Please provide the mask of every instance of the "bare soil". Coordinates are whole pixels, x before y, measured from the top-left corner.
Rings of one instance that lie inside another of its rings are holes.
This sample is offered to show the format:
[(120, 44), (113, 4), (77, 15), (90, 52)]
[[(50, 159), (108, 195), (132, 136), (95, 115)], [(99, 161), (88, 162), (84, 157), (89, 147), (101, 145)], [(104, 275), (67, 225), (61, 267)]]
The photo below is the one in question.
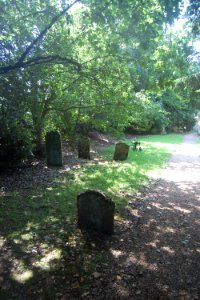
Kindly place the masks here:
[[(140, 300), (147, 299), (151, 300), (172, 299), (186, 300), (200, 299), (200, 177), (199, 173), (200, 167), (200, 157), (199, 146), (196, 145), (197, 137), (192, 134), (185, 135), (183, 144), (179, 147), (160, 176), (152, 179), (151, 184), (129, 200), (129, 206), (127, 207), (124, 221), (115, 221), (115, 233), (110, 237), (92, 233), (81, 232), (76, 229), (76, 224), (71, 224), (70, 230), (74, 232), (74, 239), (71, 244), (70, 251), (64, 253), (70, 246), (65, 244), (59, 245), (62, 249), (64, 254), (60, 267), (53, 272), (45, 271), (41, 273), (35, 272), (35, 276), (29, 284), (23, 284), (10, 279), (5, 274), (10, 274), (15, 265), (14, 262), (15, 258), (26, 261), (31, 265), (32, 255), (20, 253), (15, 244), (8, 240), (1, 248), (0, 265), (0, 299), (60, 299), (64, 300), (83, 299), (114, 299), (136, 299)], [(46, 170), (44, 163), (34, 162), (38, 164), (32, 166), (34, 175), (41, 176), (38, 180), (40, 182), (42, 177), (47, 178), (47, 185), (54, 175), (59, 176), (59, 170)], [(8, 190), (13, 187), (9, 185), (1, 178), (2, 187)], [(79, 162), (65, 165), (64, 169), (75, 167)], [(15, 175), (13, 183), (19, 180), (19, 176)], [(22, 182), (27, 181), (20, 172)], [(38, 175), (37, 168), (44, 171)], [(29, 188), (30, 184), (25, 184), (24, 189)], [(46, 177), (49, 171), (50, 175)]]

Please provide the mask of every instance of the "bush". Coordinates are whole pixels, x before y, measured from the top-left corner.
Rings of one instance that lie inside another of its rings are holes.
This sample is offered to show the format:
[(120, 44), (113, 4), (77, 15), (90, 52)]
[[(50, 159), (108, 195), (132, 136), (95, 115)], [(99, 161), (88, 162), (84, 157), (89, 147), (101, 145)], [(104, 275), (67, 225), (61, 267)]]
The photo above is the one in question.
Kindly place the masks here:
[(25, 126), (22, 121), (14, 121), (9, 120), (9, 122), (2, 117), (1, 116), (0, 123), (0, 129), (1, 127), (0, 136), (0, 167), (3, 168), (19, 163), (23, 159), (30, 155), (32, 147), (32, 139), (30, 131), (30, 129)]

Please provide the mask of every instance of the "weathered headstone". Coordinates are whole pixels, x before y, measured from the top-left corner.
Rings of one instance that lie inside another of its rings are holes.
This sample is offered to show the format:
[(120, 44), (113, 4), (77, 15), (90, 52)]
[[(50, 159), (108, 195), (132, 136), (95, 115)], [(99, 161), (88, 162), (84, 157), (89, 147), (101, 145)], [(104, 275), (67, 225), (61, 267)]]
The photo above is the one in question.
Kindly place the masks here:
[(90, 155), (90, 139), (87, 137), (82, 137), (78, 142), (78, 157), (81, 158), (85, 159), (89, 159), (91, 158)]
[(62, 152), (61, 137), (59, 133), (55, 131), (56, 132), (52, 131), (47, 133), (45, 138), (46, 146), (47, 165), (50, 166), (62, 166), (63, 162), (62, 161)]
[(121, 160), (119, 161), (126, 160), (128, 158), (129, 146), (127, 144), (120, 142), (115, 145), (114, 160)]
[(165, 127), (163, 127), (162, 126), (161, 135), (166, 135), (167, 133)]
[(113, 201), (101, 192), (96, 190), (88, 190), (78, 195), (77, 199), (78, 217), (78, 224), (80, 228), (91, 229), (104, 233), (109, 234), (113, 234), (114, 224), (114, 213), (115, 205)]

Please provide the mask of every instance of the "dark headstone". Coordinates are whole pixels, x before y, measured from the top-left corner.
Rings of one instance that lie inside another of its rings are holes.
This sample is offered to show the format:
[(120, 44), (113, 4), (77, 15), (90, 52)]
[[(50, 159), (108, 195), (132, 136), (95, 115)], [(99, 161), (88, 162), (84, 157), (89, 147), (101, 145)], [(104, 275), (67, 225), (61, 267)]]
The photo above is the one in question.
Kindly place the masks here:
[(46, 135), (45, 142), (46, 140), (46, 147), (47, 165), (50, 166), (62, 166), (63, 162), (62, 161), (62, 152), (61, 137), (59, 133), (55, 131), (56, 132), (48, 132)]
[(111, 234), (113, 233), (114, 225), (114, 213), (115, 205), (110, 198), (106, 197), (103, 193), (95, 190), (87, 190), (86, 192), (79, 194), (77, 198), (78, 218), (78, 224), (80, 228), (91, 229), (104, 233)]
[(120, 142), (115, 145), (114, 160), (121, 160), (119, 161), (126, 160), (128, 158), (129, 146), (127, 144)]
[(78, 157), (81, 158), (86, 159), (90, 159), (90, 139), (87, 137), (83, 137), (79, 140), (78, 145)]

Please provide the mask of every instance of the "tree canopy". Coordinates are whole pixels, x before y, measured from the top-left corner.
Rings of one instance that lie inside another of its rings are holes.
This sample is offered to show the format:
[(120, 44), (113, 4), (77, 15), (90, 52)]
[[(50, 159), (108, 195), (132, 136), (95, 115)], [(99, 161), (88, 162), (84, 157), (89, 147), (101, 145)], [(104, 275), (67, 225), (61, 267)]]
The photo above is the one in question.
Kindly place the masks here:
[[(78, 0), (74, 1), (62, 0), (58, 1), (54, 0), (37, 1), (29, 0), (0, 0), (0, 88), (0, 124), (2, 129), (0, 137), (0, 146), (5, 145), (4, 154), (8, 147), (21, 147), (20, 157), (34, 149), (41, 153), (43, 136), (47, 130), (58, 129), (67, 137), (85, 134), (93, 128), (105, 131), (109, 130), (117, 134), (122, 133), (126, 128), (140, 132), (150, 131), (156, 128), (158, 132), (164, 129), (173, 130), (174, 127), (192, 127), (195, 109), (199, 107), (199, 99), (196, 92), (192, 93), (189, 86), (185, 84), (185, 93), (178, 88), (177, 82), (199, 73), (198, 61), (193, 60), (194, 50), (191, 45), (193, 36), (187, 31), (184, 36), (175, 35), (168, 28), (179, 15), (182, 2), (178, 0), (150, 0), (146, 1), (116, 0)], [(191, 1), (188, 10), (193, 30), (197, 34), (198, 30), (195, 7), (195, 1)], [(26, 145), (22, 142), (27, 135)], [(190, 122), (185, 122), (189, 115)]]

